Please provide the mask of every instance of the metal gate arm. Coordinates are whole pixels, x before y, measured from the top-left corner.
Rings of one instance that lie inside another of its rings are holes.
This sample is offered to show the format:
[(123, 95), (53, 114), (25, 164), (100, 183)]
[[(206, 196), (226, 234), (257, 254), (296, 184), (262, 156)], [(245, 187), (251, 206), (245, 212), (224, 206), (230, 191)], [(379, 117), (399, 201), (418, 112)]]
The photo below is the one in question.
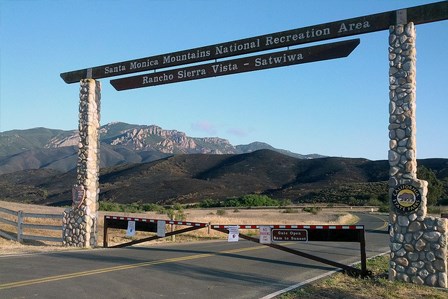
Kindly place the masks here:
[[(259, 242), (259, 239), (246, 235), (239, 233), (239, 236), (244, 239), (257, 243), (274, 248), (280, 250), (296, 255), (300, 256), (319, 262), (343, 269), (347, 274), (354, 276), (361, 276), (363, 277), (367, 274), (359, 269), (346, 265), (326, 259), (319, 257), (303, 252), (293, 249), (276, 244), (263, 244)], [(212, 228), (213, 229), (227, 234), (230, 232), (226, 229), (218, 228)]]

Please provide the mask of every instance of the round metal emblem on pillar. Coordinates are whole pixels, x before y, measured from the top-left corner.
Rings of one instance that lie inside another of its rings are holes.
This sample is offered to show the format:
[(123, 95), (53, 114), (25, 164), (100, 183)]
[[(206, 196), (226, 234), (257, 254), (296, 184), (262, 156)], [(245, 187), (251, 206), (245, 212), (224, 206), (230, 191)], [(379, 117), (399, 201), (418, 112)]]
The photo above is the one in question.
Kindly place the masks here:
[(392, 202), (395, 208), (400, 212), (412, 212), (417, 210), (420, 206), (422, 202), (421, 192), (416, 187), (407, 184), (403, 184), (398, 186), (393, 190), (392, 197)]

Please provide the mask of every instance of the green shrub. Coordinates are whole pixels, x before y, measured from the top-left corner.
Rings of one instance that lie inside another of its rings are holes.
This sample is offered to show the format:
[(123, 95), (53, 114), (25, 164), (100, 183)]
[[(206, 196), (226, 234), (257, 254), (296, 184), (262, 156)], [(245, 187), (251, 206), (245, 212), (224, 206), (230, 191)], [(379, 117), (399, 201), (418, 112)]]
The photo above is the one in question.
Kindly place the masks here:
[(428, 188), (427, 201), (428, 206), (437, 204), (438, 200), (444, 195), (444, 187), (443, 182), (437, 179), (436, 175), (433, 170), (429, 169), (424, 166), (418, 166), (417, 171), (417, 175), (419, 179), (427, 180), (428, 184)]
[(389, 204), (383, 204), (379, 207), (378, 211), (382, 213), (389, 213), (390, 211), (390, 209)]
[(308, 212), (314, 215), (318, 214), (322, 209), (321, 207), (306, 207), (302, 209), (304, 212)]
[(236, 197), (228, 198), (224, 200), (220, 200), (206, 199), (202, 201), (199, 205), (201, 208), (207, 208), (230, 207), (245, 207), (247, 208), (261, 206), (281, 206), (290, 205), (292, 202), (288, 199), (280, 201), (275, 199), (273, 199), (266, 195), (252, 194), (248, 194), (250, 195), (245, 195), (241, 197)]
[(142, 212), (142, 205), (139, 203), (133, 203), (129, 205), (123, 205), (124, 209), (125, 212), (134, 213)]
[(175, 210), (183, 210), (183, 206), (179, 203), (175, 203), (173, 207)]
[(297, 209), (295, 209), (288, 207), (286, 208), (281, 212), (284, 213), (299, 213), (299, 210)]
[(162, 206), (155, 204), (151, 203), (149, 204), (142, 204), (138, 202), (137, 202), (130, 204), (123, 204), (107, 201), (100, 201), (99, 204), (99, 210), (103, 211), (116, 212), (139, 213), (146, 211), (155, 211), (160, 214), (165, 214), (165, 210)]
[(216, 200), (210, 199), (205, 199), (198, 205), (202, 208), (207, 208), (218, 207), (220, 206), (220, 202)]
[(246, 195), (239, 199), (241, 203), (242, 206), (252, 207), (255, 206), (275, 206), (279, 205), (279, 201), (271, 198), (265, 195), (261, 195), (251, 194), (250, 195)]
[(241, 201), (239, 198), (231, 198), (224, 200), (223, 205), (225, 207), (240, 207), (242, 206)]
[(372, 206), (380, 206), (384, 204), (384, 203), (377, 198), (373, 197), (371, 197), (367, 203), (367, 205)]
[(186, 219), (186, 216), (182, 207), (178, 208), (180, 209), (169, 209), (165, 210), (167, 215), (169, 219), (173, 220), (182, 221)]
[(114, 202), (100, 201), (99, 204), (99, 210), (103, 211), (116, 212), (123, 212), (121, 204), (115, 203)]
[(226, 210), (222, 209), (220, 209), (216, 211), (216, 215), (221, 216), (227, 215), (225, 214), (227, 213)]
[(443, 210), (440, 206), (427, 206), (427, 212), (431, 214), (441, 214)]
[(152, 211), (164, 214), (165, 212), (165, 208), (162, 206), (157, 204), (151, 203), (147, 204), (143, 204), (142, 206), (142, 210), (145, 211)]
[(279, 202), (279, 206), (284, 207), (291, 205), (292, 205), (292, 201), (289, 199), (282, 199), (281, 201), (277, 201)]

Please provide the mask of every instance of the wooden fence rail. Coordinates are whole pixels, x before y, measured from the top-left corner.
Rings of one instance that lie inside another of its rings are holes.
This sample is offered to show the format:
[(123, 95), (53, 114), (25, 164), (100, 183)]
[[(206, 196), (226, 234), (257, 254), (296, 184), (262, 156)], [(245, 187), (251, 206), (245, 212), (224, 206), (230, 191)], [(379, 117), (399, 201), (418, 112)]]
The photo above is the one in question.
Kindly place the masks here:
[[(28, 213), (21, 211), (15, 211), (0, 207), (0, 213), (12, 215), (16, 218), (16, 221), (11, 220), (4, 218), (0, 216), (0, 222), (10, 225), (15, 227), (17, 231), (17, 238), (5, 232), (0, 230), (0, 236), (10, 240), (16, 240), (21, 243), (24, 240), (35, 240), (55, 242), (62, 242), (62, 222), (63, 214), (50, 214)], [(24, 228), (35, 229), (40, 231), (51, 230), (61, 231), (61, 237), (53, 237), (38, 235), (28, 235), (24, 234)], [(61, 219), (61, 225), (51, 225), (39, 224), (25, 223), (26, 218)]]

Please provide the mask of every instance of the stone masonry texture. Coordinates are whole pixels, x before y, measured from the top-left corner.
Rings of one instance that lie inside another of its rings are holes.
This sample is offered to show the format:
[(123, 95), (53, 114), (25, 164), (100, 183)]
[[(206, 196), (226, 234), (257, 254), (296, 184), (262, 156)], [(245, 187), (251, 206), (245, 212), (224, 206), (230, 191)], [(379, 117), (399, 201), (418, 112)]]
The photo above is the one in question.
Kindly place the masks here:
[(100, 107), (101, 87), (100, 83), (92, 79), (83, 79), (80, 83), (79, 122), (79, 133), (80, 137), (78, 154), (77, 169), (77, 180), (73, 190), (80, 190), (74, 196), (72, 207), (65, 210), (63, 221), (63, 244), (67, 246), (88, 248), (96, 246), (98, 233), (97, 225), (98, 217), (99, 173), (99, 143)]
[[(403, 25), (390, 26), (389, 39), (389, 78), (390, 88), (389, 95), (390, 99), (389, 110), (390, 114), (389, 125), (390, 148), (388, 157), (390, 166), (389, 193), (391, 200), (391, 210), (389, 220), (391, 225), (390, 238), (390, 256), (389, 279), (423, 285), (447, 288), (447, 219), (432, 217), (427, 217), (426, 203), (427, 187), (427, 182), (417, 178), (416, 145), (416, 53), (415, 42), (416, 36), (414, 23)], [(404, 184), (413, 186), (418, 189), (421, 195), (421, 203), (417, 210), (406, 212), (396, 209), (392, 202), (392, 193), (396, 187)]]

